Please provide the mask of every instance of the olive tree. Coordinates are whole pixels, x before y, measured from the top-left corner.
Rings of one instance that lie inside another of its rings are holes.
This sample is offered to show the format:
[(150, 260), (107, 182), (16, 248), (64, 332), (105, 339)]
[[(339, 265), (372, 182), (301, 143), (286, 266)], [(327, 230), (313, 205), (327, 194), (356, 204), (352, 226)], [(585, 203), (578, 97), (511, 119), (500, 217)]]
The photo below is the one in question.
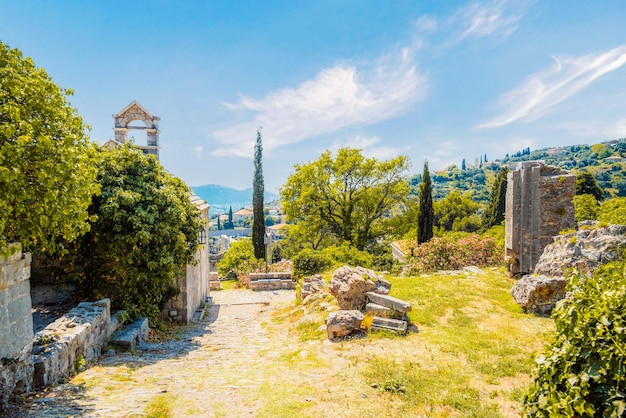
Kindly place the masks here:
[(385, 161), (379, 161), (375, 158), (366, 158), (360, 149), (340, 148), (334, 157), (330, 151), (326, 151), (315, 161), (295, 166), (295, 172), (291, 174), (280, 191), (283, 207), (289, 221), (303, 223), (309, 228), (313, 228), (318, 232), (322, 232), (332, 240), (349, 243), (361, 251), (384, 234), (384, 224), (388, 215), (393, 207), (405, 201), (409, 193), (410, 187), (404, 176), (409, 164), (407, 156), (401, 156)]
[(86, 134), (87, 127), (67, 99), (73, 92), (55, 84), (44, 69), (36, 67), (32, 59), (23, 57), (21, 52), (0, 42), (0, 249), (9, 241), (20, 242), (26, 250), (35, 250), (47, 253), (64, 252), (66, 243), (75, 239), (89, 229), (87, 209), (98, 187), (95, 182), (96, 170), (89, 156), (95, 151)]

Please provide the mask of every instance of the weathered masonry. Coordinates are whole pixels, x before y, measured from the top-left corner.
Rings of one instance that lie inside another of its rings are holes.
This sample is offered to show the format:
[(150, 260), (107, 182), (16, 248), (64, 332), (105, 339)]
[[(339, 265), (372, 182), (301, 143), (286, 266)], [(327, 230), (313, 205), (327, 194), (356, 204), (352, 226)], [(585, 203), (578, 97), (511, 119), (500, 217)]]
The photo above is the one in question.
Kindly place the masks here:
[(33, 343), (33, 320), (31, 310), (30, 281), (30, 271), (31, 257), (30, 253), (23, 254), (21, 244), (9, 244), (7, 248), (8, 254), (0, 255), (0, 412), (3, 405), (14, 396), (26, 393), (31, 389), (34, 368), (31, 354)]
[(549, 166), (540, 161), (521, 162), (516, 170), (509, 172), (507, 181), (505, 234), (505, 255), (509, 263), (509, 270), (512, 275), (531, 274), (545, 247), (553, 241), (552, 237), (557, 235), (564, 230), (573, 229), (575, 225), (573, 199), (576, 189), (576, 177), (568, 172), (557, 167)]
[[(115, 139), (107, 141), (104, 145), (105, 148), (110, 148), (118, 145), (125, 144), (128, 140), (128, 134), (129, 130), (142, 130), (146, 132), (146, 145), (136, 144), (146, 154), (153, 154), (159, 160), (159, 124), (160, 118), (151, 114), (142, 106), (137, 101), (133, 101), (121, 111), (117, 114), (113, 115), (114, 121), (114, 125)], [(135, 121), (141, 121), (146, 126), (137, 126), (130, 124)]]

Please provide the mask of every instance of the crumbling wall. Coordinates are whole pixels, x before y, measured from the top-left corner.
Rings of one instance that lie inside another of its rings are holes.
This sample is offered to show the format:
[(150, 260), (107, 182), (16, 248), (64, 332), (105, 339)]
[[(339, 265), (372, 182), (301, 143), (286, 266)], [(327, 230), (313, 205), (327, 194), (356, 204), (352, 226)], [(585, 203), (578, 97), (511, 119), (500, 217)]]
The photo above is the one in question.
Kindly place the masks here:
[(0, 409), (12, 397), (30, 391), (33, 377), (33, 362), (31, 354), (33, 335), (33, 322), (31, 310), (30, 281), (30, 271), (31, 257), (30, 253), (22, 254), (21, 244), (10, 244), (4, 255), (0, 255)]
[(573, 201), (576, 188), (576, 177), (565, 170), (547, 165), (540, 161), (521, 162), (516, 170), (509, 172), (507, 181), (505, 234), (505, 254), (509, 263), (509, 270), (512, 275), (531, 274), (545, 247), (552, 242), (552, 237), (564, 230), (573, 229), (575, 224)]

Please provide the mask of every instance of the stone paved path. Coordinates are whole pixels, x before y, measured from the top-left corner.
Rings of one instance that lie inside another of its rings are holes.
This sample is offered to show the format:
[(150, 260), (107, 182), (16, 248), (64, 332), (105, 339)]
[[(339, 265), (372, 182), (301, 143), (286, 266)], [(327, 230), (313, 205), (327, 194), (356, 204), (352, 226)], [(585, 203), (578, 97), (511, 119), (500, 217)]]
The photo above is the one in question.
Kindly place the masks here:
[(254, 416), (259, 402), (252, 394), (256, 393), (266, 378), (267, 363), (289, 344), (287, 334), (273, 331), (271, 340), (265, 322), (270, 320), (272, 310), (294, 302), (295, 292), (286, 290), (258, 292), (237, 290), (212, 293), (213, 301), (205, 318), (198, 323), (187, 328), (181, 340), (171, 341), (160, 344), (144, 344), (135, 355), (124, 354), (104, 358), (68, 383), (60, 385), (29, 401), (22, 412), (13, 416), (61, 417), (70, 416), (108, 417), (135, 417), (146, 416), (146, 406), (160, 400), (176, 409), (176, 416)]

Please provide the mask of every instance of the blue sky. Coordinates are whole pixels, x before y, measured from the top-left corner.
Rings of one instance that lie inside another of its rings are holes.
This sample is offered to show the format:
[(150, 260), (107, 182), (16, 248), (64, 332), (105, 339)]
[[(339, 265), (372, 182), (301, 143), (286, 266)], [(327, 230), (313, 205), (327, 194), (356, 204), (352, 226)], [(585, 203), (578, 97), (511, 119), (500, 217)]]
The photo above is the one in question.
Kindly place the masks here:
[[(420, 172), (425, 159), (435, 170), (486, 154), (491, 160), (527, 147), (532, 149), (595, 142), (626, 137), (626, 4), (623, 0), (581, 1), (491, 1), (483, 2), (318, 0), (314, 1), (54, 1), (6, 0), (0, 1), (0, 40), (30, 56), (62, 86), (76, 91), (71, 101), (92, 129), (89, 137), (101, 143), (113, 137), (113, 116), (135, 99), (160, 120), (161, 161), (168, 170), (193, 186), (214, 183), (242, 189), (252, 186), (252, 158), (257, 126), (263, 129), (265, 186), (275, 192), (293, 171), (293, 165), (315, 160), (323, 150), (348, 146), (361, 147), (366, 155), (384, 159), (401, 154), (410, 156), (413, 172)], [(145, 143), (145, 137), (136, 133), (137, 143)]]

